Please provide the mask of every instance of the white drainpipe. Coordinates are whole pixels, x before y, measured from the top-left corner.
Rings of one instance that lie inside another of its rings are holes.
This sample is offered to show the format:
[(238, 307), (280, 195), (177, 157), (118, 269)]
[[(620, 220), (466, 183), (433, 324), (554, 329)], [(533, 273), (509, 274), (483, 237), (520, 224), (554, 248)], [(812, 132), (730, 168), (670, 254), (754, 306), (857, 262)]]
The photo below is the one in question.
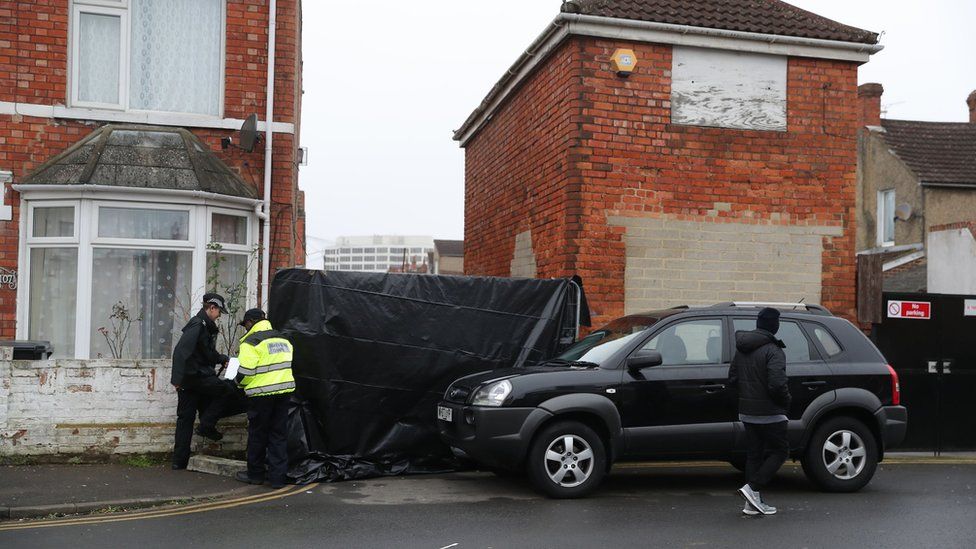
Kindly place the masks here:
[(271, 203), (273, 120), (274, 94), (275, 61), (276, 21), (276, 0), (270, 0), (269, 11), (268, 52), (268, 69), (266, 99), (266, 121), (264, 181), (263, 198), (263, 215), (258, 215), (263, 221), (262, 264), (261, 309), (268, 310), (270, 279), (270, 261)]

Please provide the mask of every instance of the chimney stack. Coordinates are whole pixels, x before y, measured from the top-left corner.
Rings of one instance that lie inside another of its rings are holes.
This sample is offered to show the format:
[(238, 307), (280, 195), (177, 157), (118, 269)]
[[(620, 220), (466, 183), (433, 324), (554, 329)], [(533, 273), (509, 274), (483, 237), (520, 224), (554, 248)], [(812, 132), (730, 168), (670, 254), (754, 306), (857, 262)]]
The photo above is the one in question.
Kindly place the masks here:
[(866, 83), (858, 87), (859, 115), (858, 123), (859, 127), (870, 126), (881, 126), (881, 96), (883, 95), (884, 89), (882, 85), (878, 83)]
[(970, 112), (969, 121), (971, 123), (976, 123), (976, 89), (967, 97), (967, 104), (969, 108), (969, 114)]

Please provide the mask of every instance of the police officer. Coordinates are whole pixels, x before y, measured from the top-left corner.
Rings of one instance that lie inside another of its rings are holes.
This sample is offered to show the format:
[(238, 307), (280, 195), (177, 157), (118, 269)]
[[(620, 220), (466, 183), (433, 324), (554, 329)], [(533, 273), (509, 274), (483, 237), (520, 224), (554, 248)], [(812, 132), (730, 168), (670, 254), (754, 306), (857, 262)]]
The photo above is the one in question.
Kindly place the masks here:
[(240, 368), (236, 378), (247, 396), (248, 435), (247, 452), (247, 470), (238, 472), (236, 476), (237, 480), (251, 484), (261, 484), (267, 480), (273, 488), (280, 488), (285, 484), (288, 463), (287, 452), (287, 421), (291, 393), (296, 389), (291, 367), (293, 348), (289, 341), (273, 328), (261, 309), (249, 309), (240, 325), (247, 331), (241, 340), (239, 355)]
[(229, 358), (216, 350), (216, 341), (219, 329), (216, 323), (222, 313), (227, 314), (224, 298), (218, 294), (208, 293), (203, 296), (203, 307), (183, 328), (181, 337), (174, 350), (171, 383), (178, 391), (177, 420), (172, 469), (185, 469), (189, 460), (194, 420), (199, 410), (200, 422), (195, 432), (199, 435), (217, 441), (223, 436), (216, 428), (216, 422), (222, 415), (229, 399), (233, 394), (233, 385), (217, 377), (215, 365), (227, 365)]

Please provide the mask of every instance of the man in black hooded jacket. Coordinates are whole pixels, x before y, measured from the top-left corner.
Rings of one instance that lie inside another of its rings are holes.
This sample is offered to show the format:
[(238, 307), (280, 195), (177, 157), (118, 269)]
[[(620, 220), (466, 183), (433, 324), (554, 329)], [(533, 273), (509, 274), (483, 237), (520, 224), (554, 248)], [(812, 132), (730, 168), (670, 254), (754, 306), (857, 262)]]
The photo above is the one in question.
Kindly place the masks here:
[(195, 433), (213, 440), (221, 440), (222, 434), (216, 430), (216, 423), (223, 413), (229, 398), (233, 396), (233, 384), (218, 377), (215, 369), (216, 365), (226, 365), (230, 359), (216, 350), (216, 340), (219, 330), (216, 321), (222, 313), (227, 314), (224, 298), (218, 294), (208, 293), (203, 297), (203, 307), (183, 328), (182, 335), (174, 350), (171, 383), (177, 390), (178, 395), (177, 418), (172, 469), (185, 469), (189, 461), (194, 421), (199, 410), (201, 421)]
[(746, 515), (776, 514), (776, 508), (765, 504), (762, 500), (760, 490), (766, 486), (788, 457), (789, 449), (787, 434), (788, 420), (787, 416), (791, 401), (786, 370), (785, 344), (774, 336), (779, 330), (779, 310), (765, 307), (759, 312), (755, 331), (736, 333), (736, 352), (729, 371), (729, 386), (738, 392), (738, 405), (739, 419), (744, 424), (747, 447), (746, 476), (747, 482), (738, 492), (746, 501), (743, 511)]

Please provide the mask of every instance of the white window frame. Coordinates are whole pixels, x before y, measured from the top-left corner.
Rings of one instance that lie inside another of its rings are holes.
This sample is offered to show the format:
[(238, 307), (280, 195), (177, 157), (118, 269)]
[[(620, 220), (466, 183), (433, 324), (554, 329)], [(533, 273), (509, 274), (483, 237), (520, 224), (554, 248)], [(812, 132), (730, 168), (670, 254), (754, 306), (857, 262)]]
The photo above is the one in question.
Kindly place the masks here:
[(221, 245), (223, 252), (241, 252), (250, 253), (254, 250), (252, 243), (256, 241), (256, 237), (253, 233), (255, 228), (253, 223), (248, 222), (245, 234), (247, 243), (242, 245), (215, 241), (213, 235), (213, 215), (218, 214), (230, 216), (241, 217), (249, 220), (250, 216), (240, 210), (234, 210), (222, 208), (209, 207), (207, 217), (207, 228), (206, 239), (207, 243), (217, 243)]
[[(27, 244), (32, 247), (56, 247), (60, 245), (78, 245), (80, 238), (79, 224), (80, 222), (80, 207), (78, 201), (44, 201), (46, 202), (30, 204), (27, 209), (26, 222), (26, 234)], [(73, 230), (73, 235), (69, 237), (37, 237), (33, 235), (35, 210), (39, 208), (63, 208), (68, 207), (73, 208), (74, 215)]]
[[(197, 220), (191, 205), (165, 205), (141, 202), (125, 202), (103, 201), (94, 201), (93, 207), (90, 240), (91, 244), (96, 247), (117, 248), (185, 249), (192, 249), (194, 245)], [(98, 233), (102, 208), (121, 208), (147, 210), (172, 211), (185, 211), (188, 215), (188, 236), (186, 240), (147, 239), (115, 237), (100, 237)]]
[[(70, 68), (70, 92), (69, 102), (71, 106), (98, 109), (122, 111), (126, 110), (128, 86), (129, 46), (129, 28), (127, 4), (117, 3), (84, 3), (77, 2), (72, 7), (69, 37), (71, 43), (69, 64)], [(119, 85), (119, 103), (86, 102), (79, 99), (79, 95), (80, 43), (77, 30), (80, 25), (80, 16), (84, 13), (115, 16), (120, 18)]]
[[(222, 119), (225, 109), (227, 38), (227, 0), (220, 0), (221, 9), (220, 48), (218, 106), (216, 114), (211, 114), (181, 111), (166, 111), (135, 109), (129, 107), (129, 80), (131, 59), (130, 55), (131, 27), (130, 7), (129, 0), (72, 0), (69, 34), (69, 81), (67, 102), (69, 107), (143, 114), (154, 114), (199, 117), (205, 120), (213, 120)], [(79, 42), (76, 31), (78, 27), (81, 13), (91, 13), (109, 15), (121, 15), (120, 58), (120, 81), (119, 104), (111, 104), (84, 102), (78, 99)]]
[[(896, 198), (897, 196), (895, 188), (891, 188), (878, 191), (877, 198), (877, 220), (876, 229), (878, 246), (885, 247), (890, 247), (895, 245), (895, 234), (894, 222), (891, 223), (894, 225), (890, 241), (885, 238), (886, 215), (885, 206), (886, 202), (885, 197), (889, 192)], [(887, 213), (893, 220), (896, 212), (892, 211)]]
[[(223, 252), (243, 255), (252, 253), (257, 242), (258, 220), (251, 207), (215, 206), (210, 200), (202, 202), (198, 199), (174, 200), (172, 196), (133, 199), (123, 191), (97, 199), (85, 198), (83, 189), (71, 194), (71, 198), (55, 197), (56, 193), (40, 193), (36, 195), (21, 195), (26, 214), (21, 216), (19, 246), (21, 260), (17, 292), (17, 338), (26, 339), (29, 333), (30, 287), (30, 250), (37, 248), (74, 248), (78, 249), (76, 305), (75, 344), (74, 359), (89, 360), (91, 333), (91, 308), (94, 252), (95, 248), (108, 249), (178, 250), (192, 252), (191, 282), (193, 290), (192, 301), (198, 302), (206, 290), (207, 245), (210, 241), (212, 213), (219, 213), (244, 217), (248, 223), (246, 246), (232, 245), (225, 248)], [(185, 241), (107, 238), (98, 238), (98, 209), (105, 206), (165, 210), (187, 210), (190, 216), (189, 239)], [(33, 237), (33, 211), (37, 208), (74, 206), (75, 222), (73, 237)], [(248, 276), (247, 302), (256, 303), (258, 287), (258, 270), (254, 261)]]

